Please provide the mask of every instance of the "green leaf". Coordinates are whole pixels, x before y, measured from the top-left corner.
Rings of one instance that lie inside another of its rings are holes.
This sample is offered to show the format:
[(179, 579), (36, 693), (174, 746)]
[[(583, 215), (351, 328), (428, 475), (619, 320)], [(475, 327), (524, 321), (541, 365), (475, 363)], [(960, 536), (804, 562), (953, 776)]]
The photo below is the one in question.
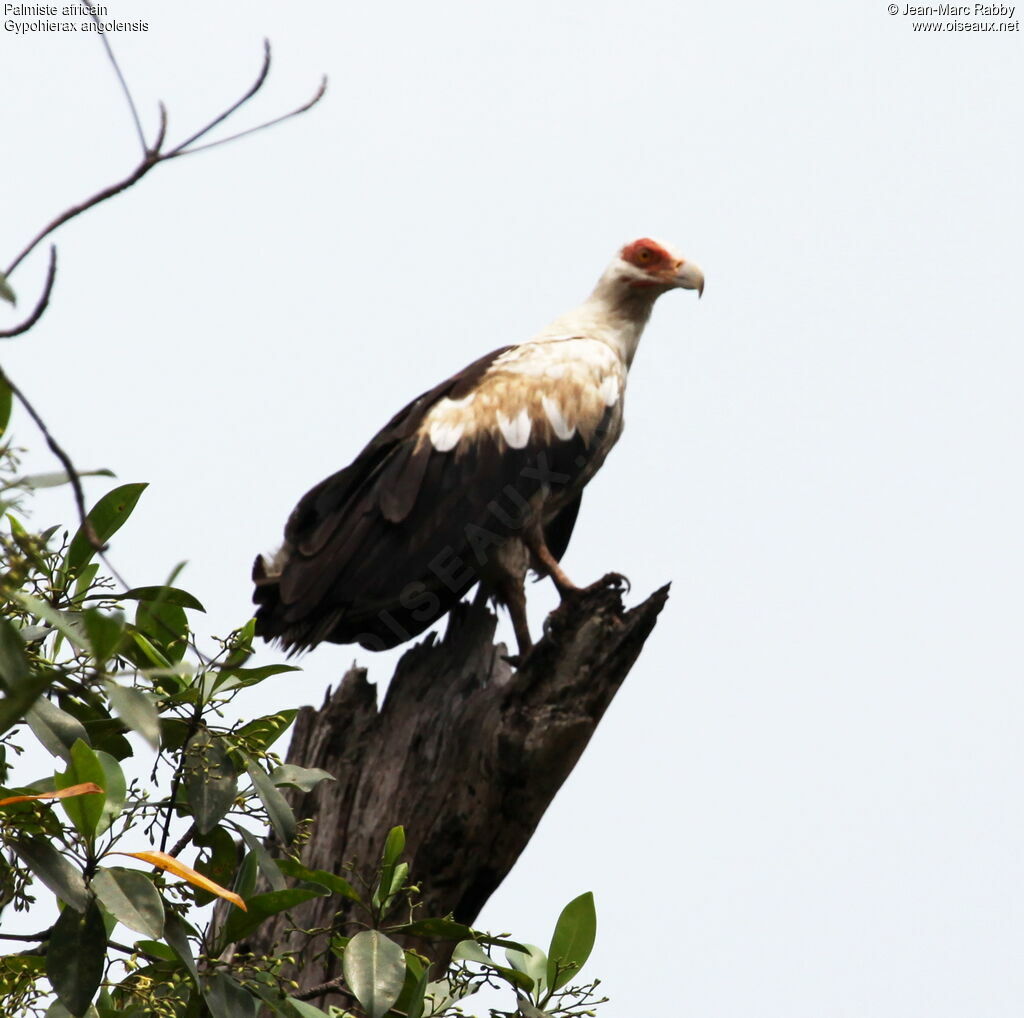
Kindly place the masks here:
[(456, 945), (452, 955), (453, 959), (468, 961), (483, 965), (495, 971), (515, 987), (531, 992), (534, 987), (534, 980), (527, 975), (512, 968), (503, 966), (491, 959), (476, 940), (465, 940)]
[(390, 932), (427, 939), (434, 939), (464, 941), (474, 939), (474, 931), (468, 926), (447, 918), (428, 918), (390, 928)]
[(85, 728), (76, 718), (45, 699), (39, 699), (28, 713), (26, 719), (31, 730), (38, 740), (51, 754), (71, 763), (71, 748), (78, 739), (84, 742), (90, 741)]
[(133, 646), (126, 648), (125, 653), (142, 669), (153, 667), (169, 672), (172, 664), (143, 634), (131, 628), (129, 632)]
[(219, 670), (213, 685), (213, 690), (230, 689), (255, 685), (272, 676), (289, 672), (302, 671), (300, 667), (281, 664), (275, 664), (255, 668), (225, 667)]
[(118, 760), (110, 754), (101, 750), (96, 750), (95, 754), (100, 763), (104, 775), (101, 785), (106, 791), (102, 807), (102, 814), (96, 831), (97, 835), (104, 833), (123, 810), (127, 793), (126, 780)]
[(535, 996), (539, 998), (544, 992), (547, 986), (546, 979), (548, 960), (544, 952), (537, 946), (526, 944), (523, 950), (506, 949), (505, 954), (508, 961), (512, 968), (527, 975), (533, 982)]
[(259, 861), (257, 855), (250, 851), (244, 857), (236, 875), (234, 884), (232, 889), (244, 899), (251, 897), (255, 889), (259, 874)]
[[(69, 1010), (60, 1001), (55, 999), (46, 1010), (44, 1018), (74, 1018)], [(85, 1018), (94, 1018), (97, 1014), (95, 1007), (91, 1005), (85, 1012)]]
[(327, 888), (332, 892), (340, 895), (354, 902), (362, 903), (361, 897), (352, 885), (345, 878), (327, 871), (309, 869), (291, 859), (277, 859), (277, 865), (282, 872), (297, 879), (319, 884)]
[(556, 1018), (548, 1012), (542, 1010), (536, 1006), (527, 998), (517, 994), (518, 1011), (522, 1018)]
[(92, 886), (100, 902), (115, 919), (132, 930), (153, 939), (162, 937), (164, 924), (164, 906), (160, 895), (149, 876), (142, 872), (121, 867), (101, 868), (93, 876)]
[(232, 806), (237, 794), (237, 777), (223, 742), (203, 726), (189, 740), (185, 748), (184, 763), (184, 780), (191, 808), (200, 834), (206, 834), (216, 826)]
[(0, 736), (24, 718), (46, 691), (58, 674), (50, 669), (30, 670), (23, 640), (14, 626), (6, 618), (0, 618), (0, 683), (7, 693), (0, 701)]
[(408, 879), (409, 871), (409, 864), (405, 862), (401, 862), (395, 868), (392, 877), (390, 886), (387, 890), (389, 898), (397, 894), (405, 885)]
[(120, 814), (126, 798), (126, 781), (116, 758), (102, 751), (95, 751), (79, 739), (71, 748), (71, 764), (65, 772), (55, 774), (55, 784), (58, 789), (85, 782), (94, 782), (104, 789), (105, 795), (89, 795), (61, 800), (61, 805), (68, 817), (82, 836), (89, 841), (106, 830), (114, 818)]
[(404, 827), (396, 826), (391, 829), (387, 837), (382, 855), (382, 867), (393, 867), (398, 860), (405, 848), (406, 841)]
[(429, 979), (429, 969), (414, 952), (406, 950), (405, 954), (406, 964), (406, 972), (402, 990), (394, 1006), (394, 1010), (404, 1015), (408, 1018), (421, 1018), (425, 1005), (425, 994)]
[(94, 583), (99, 570), (100, 563), (96, 562), (92, 562), (87, 566), (80, 570), (74, 585), (73, 597), (76, 602), (83, 602), (88, 599), (88, 592)]
[(7, 618), (0, 618), (0, 680), (7, 691), (12, 692), (25, 683), (29, 676), (29, 667), (24, 644), (13, 624)]
[(470, 961), (491, 967), (498, 967), (497, 963), (492, 960), (475, 939), (467, 938), (456, 945), (452, 954), (454, 960)]
[(287, 885), (277, 861), (273, 859), (265, 847), (261, 838), (240, 827), (239, 831), (245, 844), (256, 858), (261, 872), (270, 885), (272, 891), (284, 890)]
[(21, 591), (11, 591), (9, 597), (36, 618), (45, 621), (73, 644), (76, 648), (90, 654), (92, 651), (79, 614), (58, 611), (45, 601)]
[(125, 623), (123, 615), (119, 612), (106, 613), (94, 608), (88, 608), (82, 614), (82, 621), (91, 647), (94, 660), (102, 666), (112, 657), (121, 641)]
[(240, 742), (244, 741), (244, 745), (249, 752), (259, 752), (266, 751), (290, 726), (298, 713), (298, 709), (287, 709), (277, 713), (259, 718), (246, 724), (233, 733), (233, 737)]
[(173, 753), (181, 749), (189, 736), (189, 725), (186, 721), (176, 718), (161, 717), (160, 721), (161, 737), (161, 745), (164, 751)]
[(266, 810), (270, 821), (277, 835), (285, 845), (290, 844), (295, 836), (297, 825), (293, 811), (281, 793), (272, 782), (268, 774), (255, 762), (245, 755), (246, 768), (254, 787)]
[(9, 283), (5, 274), (0, 271), (0, 298), (12, 305), (16, 305), (16, 295)]
[(119, 594), (94, 595), (109, 600), (133, 600), (149, 602), (157, 601), (190, 609), (205, 613), (205, 609), (201, 602), (190, 593), (179, 588), (157, 585), (134, 588)]
[(260, 1001), (224, 972), (216, 972), (205, 980), (204, 998), (213, 1018), (255, 1018)]
[(143, 691), (132, 687), (122, 686), (109, 679), (104, 685), (105, 690), (116, 713), (126, 726), (139, 733), (155, 749), (159, 749), (160, 741), (160, 720), (154, 700)]
[(94, 996), (102, 979), (106, 958), (107, 935), (101, 913), (95, 902), (90, 901), (83, 914), (70, 907), (64, 909), (53, 926), (47, 949), (47, 976), (59, 1000), (75, 1016), (83, 1016)]
[[(5, 487), (22, 487), (33, 490), (55, 487), (70, 483), (71, 475), (64, 471), (58, 471), (22, 476), (13, 481)], [(105, 468), (96, 470), (85, 470), (77, 471), (78, 477), (96, 476), (115, 477), (114, 473), (110, 470)]]
[(20, 838), (13, 843), (13, 849), (35, 876), (54, 894), (72, 908), (81, 913), (85, 911), (89, 897), (82, 873), (60, 854), (49, 839), (42, 837)]
[(326, 896), (326, 889), (298, 888), (288, 888), (278, 891), (272, 891), (254, 895), (246, 899), (246, 911), (232, 909), (226, 922), (224, 935), (227, 943), (233, 943), (243, 939), (260, 925), (267, 918), (298, 905), (313, 898)]
[(381, 1018), (395, 1003), (402, 990), (406, 969), (405, 955), (401, 947), (378, 930), (364, 930), (354, 936), (345, 949), (343, 960), (343, 970), (347, 985), (367, 1013), (368, 1018)]
[(325, 1012), (307, 1002), (299, 1000), (293, 997), (288, 997), (287, 1002), (296, 1018), (328, 1018)]
[(61, 799), (61, 807), (82, 837), (89, 841), (95, 837), (103, 812), (103, 807), (106, 796), (106, 788), (104, 771), (94, 750), (79, 738), (71, 747), (71, 763), (66, 771), (56, 773), (54, 777), (56, 789), (61, 789), (85, 782), (94, 782), (104, 790), (104, 795), (92, 795)]
[(72, 715), (84, 726), (87, 733), (87, 742), (95, 750), (102, 749), (119, 759), (132, 755), (131, 746), (124, 737), (125, 725), (109, 713), (105, 700), (99, 697), (89, 697), (89, 703), (69, 695), (61, 695), (61, 708)]
[(229, 652), (222, 666), (222, 670), (236, 669), (251, 657), (253, 653), (252, 643), (255, 637), (255, 618), (250, 618), (246, 624), (230, 634), (227, 643)]
[(382, 854), (380, 876), (373, 894), (373, 904), (378, 908), (385, 908), (395, 891), (395, 879), (397, 861), (404, 850), (406, 842), (404, 828), (400, 826), (396, 826), (389, 831)]
[(165, 941), (174, 951), (192, 977), (194, 981), (198, 983), (198, 970), (188, 938), (190, 933), (194, 933), (191, 927), (173, 911), (168, 911), (165, 916), (164, 931), (163, 936)]
[(135, 616), (135, 628), (148, 638), (152, 645), (158, 649), (169, 663), (175, 663), (183, 659), (188, 643), (188, 622), (184, 610), (180, 605), (158, 601), (139, 601)]
[(335, 780), (334, 776), (321, 768), (307, 768), (292, 764), (283, 764), (270, 773), (270, 780), (277, 786), (291, 786), (307, 793), (312, 791), (319, 783), (325, 780)]
[(11, 389), (5, 378), (0, 377), (0, 439), (6, 434), (13, 406), (13, 394)]
[[(87, 518), (101, 542), (106, 543), (130, 516), (147, 484), (142, 483), (120, 485), (102, 497), (88, 514)], [(97, 550), (93, 547), (81, 526), (72, 539), (64, 561), (64, 570), (69, 573), (75, 573), (95, 556)]]
[(553, 990), (559, 989), (577, 974), (590, 956), (596, 937), (597, 920), (593, 892), (586, 892), (567, 904), (558, 919), (548, 952), (547, 985)]
[(167, 961), (175, 962), (179, 956), (166, 944), (160, 941), (146, 940), (139, 940), (135, 943), (139, 949)]
[(478, 944), (504, 948), (502, 949), (524, 952), (528, 951), (526, 945), (501, 937), (497, 937), (474, 930), (474, 936)]

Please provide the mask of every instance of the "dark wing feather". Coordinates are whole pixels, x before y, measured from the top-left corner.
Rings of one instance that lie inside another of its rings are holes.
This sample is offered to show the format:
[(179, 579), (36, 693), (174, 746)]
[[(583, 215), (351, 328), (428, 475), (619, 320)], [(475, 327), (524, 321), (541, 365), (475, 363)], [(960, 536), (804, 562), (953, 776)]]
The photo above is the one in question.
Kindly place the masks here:
[[(319, 627), (315, 617), (322, 600), (355, 555), (379, 538), (380, 523), (399, 524), (407, 518), (425, 481), (430, 449), (415, 451), (412, 440), (430, 409), (445, 396), (457, 399), (470, 392), (497, 357), (511, 348), (506, 346), (482, 357), (402, 408), (371, 440), (351, 464), (317, 484), (299, 502), (285, 527), (285, 542), (288, 555), (281, 576), (269, 572), (263, 558), (258, 556), (253, 570), (258, 635), (296, 646), (311, 645), (310, 637)], [(385, 545), (396, 553), (394, 535), (385, 531)], [(464, 590), (447, 600), (449, 608)]]
[[(461, 443), (457, 450), (438, 452), (428, 443), (416, 443), (425, 414), (441, 399), (466, 396), (506, 347), (479, 360), (406, 406), (374, 437), (352, 464), (318, 484), (299, 502), (286, 527), (285, 555), (279, 575), (269, 575), (261, 558), (254, 569), (257, 633), (297, 650), (322, 642), (357, 643), (375, 650), (395, 646), (422, 632), (448, 611), (475, 584), (490, 549), (517, 530), (516, 515), (545, 482), (551, 486), (576, 484), (589, 451), (579, 434), (566, 441), (532, 442), (521, 450), (499, 447), (490, 435)], [(576, 496), (549, 526), (549, 546), (558, 558), (564, 553), (580, 504)]]
[(575, 525), (581, 505), (582, 493), (582, 488), (579, 493), (544, 529), (545, 543), (556, 560), (560, 562), (565, 553)]

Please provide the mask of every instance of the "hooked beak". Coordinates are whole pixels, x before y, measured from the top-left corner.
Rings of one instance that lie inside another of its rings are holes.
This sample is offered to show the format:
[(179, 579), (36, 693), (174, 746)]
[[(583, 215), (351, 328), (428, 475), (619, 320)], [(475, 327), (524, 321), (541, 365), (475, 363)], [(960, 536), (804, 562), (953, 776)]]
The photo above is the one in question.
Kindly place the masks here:
[(698, 297), (702, 296), (705, 282), (702, 270), (694, 263), (684, 261), (678, 268), (673, 278), (673, 285), (680, 288), (698, 291)]

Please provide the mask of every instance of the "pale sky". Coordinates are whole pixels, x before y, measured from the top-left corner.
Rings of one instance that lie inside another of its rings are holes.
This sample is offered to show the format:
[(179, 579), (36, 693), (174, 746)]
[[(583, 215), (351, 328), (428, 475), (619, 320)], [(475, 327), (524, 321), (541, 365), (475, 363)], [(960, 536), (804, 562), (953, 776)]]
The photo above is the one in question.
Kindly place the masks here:
[[(252, 556), (277, 544), (287, 512), (310, 485), (346, 464), (398, 406), (481, 354), (529, 335), (584, 297), (620, 243), (646, 233), (670, 240), (706, 271), (706, 296), (674, 292), (659, 302), (630, 377), (624, 437), (587, 493), (565, 567), (582, 584), (613, 568), (631, 577), (635, 601), (670, 579), (673, 593), (654, 636), (520, 862), (479, 922), (543, 945), (564, 902), (593, 890), (601, 928), (589, 967), (612, 998), (604, 1018), (664, 1014), (710, 1018), (1007, 1018), (1024, 1013), (1021, 639), (1024, 495), (1020, 469), (1024, 231), (1023, 34), (913, 31), (914, 18), (878, 2), (466, 4), (120, 3), (108, 16), (149, 22), (149, 32), (111, 37), (152, 134), (158, 98), (168, 103), (172, 138), (183, 137), (247, 87), (267, 35), (275, 46), (272, 79), (238, 124), (253, 124), (304, 100), (327, 72), (329, 95), (310, 115), (232, 146), (160, 167), (138, 187), (59, 233), (61, 268), (52, 308), (36, 332), (5, 344), (3, 366), (31, 395), (80, 468), (107, 467), (151, 486), (111, 552), (130, 583), (159, 583), (180, 559), (190, 560), (181, 582), (208, 605), (198, 633), (223, 634), (248, 618)], [(0, 33), (5, 183), (0, 191), (5, 263), (46, 220), (133, 168), (139, 143), (96, 37)], [(305, 658), (305, 673), (239, 702), (252, 715), (312, 701), (356, 658), (383, 682), (396, 657), (326, 645)], [(11, 278), (27, 308), (46, 267), (42, 251)], [(37, 470), (56, 469), (24, 415), (16, 428)], [(64, 490), (39, 503), (39, 525), (72, 518)], [(557, 599), (546, 582), (529, 589), (534, 631)]]

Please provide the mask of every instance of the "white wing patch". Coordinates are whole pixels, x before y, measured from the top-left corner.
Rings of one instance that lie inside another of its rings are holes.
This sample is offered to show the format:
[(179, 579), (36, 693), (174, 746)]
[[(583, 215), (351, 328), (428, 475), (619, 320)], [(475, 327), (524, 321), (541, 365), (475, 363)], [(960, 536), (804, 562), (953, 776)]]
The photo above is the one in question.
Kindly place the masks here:
[(465, 430), (465, 422), (457, 421), (450, 421), (441, 417), (430, 424), (429, 433), (430, 442), (437, 452), (448, 452), (457, 445)]
[(420, 442), (429, 441), (434, 450), (459, 455), (470, 445), (487, 437), (500, 447), (522, 449), (530, 442), (568, 441), (578, 434), (589, 447), (608, 410), (621, 401), (626, 381), (626, 366), (606, 343), (578, 336), (528, 342), (499, 356), (485, 373), (472, 392), (460, 399), (441, 398), (426, 414), (419, 431)]
[(499, 410), (497, 414), (498, 427), (509, 448), (520, 449), (525, 447), (529, 439), (531, 428), (531, 421), (527, 411), (524, 406), (512, 420)]
[(556, 436), (561, 440), (569, 440), (575, 433), (575, 425), (567, 422), (557, 401), (545, 394), (541, 399), (544, 411)]

